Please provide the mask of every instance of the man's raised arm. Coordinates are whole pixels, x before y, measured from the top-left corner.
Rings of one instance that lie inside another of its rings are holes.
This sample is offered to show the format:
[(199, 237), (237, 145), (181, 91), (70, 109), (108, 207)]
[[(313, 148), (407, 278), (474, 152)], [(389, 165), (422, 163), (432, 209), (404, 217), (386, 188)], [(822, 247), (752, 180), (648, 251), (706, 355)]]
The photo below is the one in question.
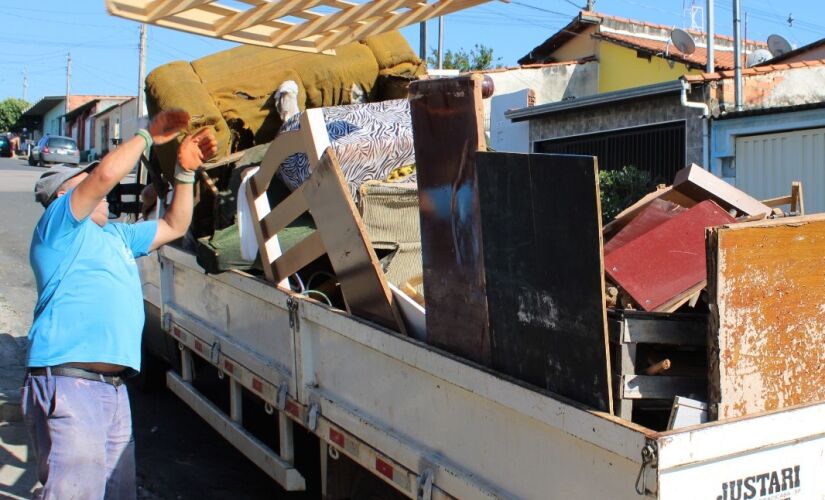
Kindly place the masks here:
[(72, 212), (77, 219), (82, 219), (90, 215), (98, 204), (126, 175), (130, 173), (143, 151), (153, 143), (162, 144), (174, 139), (181, 130), (185, 128), (189, 120), (189, 115), (185, 111), (175, 110), (169, 110), (160, 113), (150, 123), (148, 131), (141, 131), (134, 137), (125, 142), (106, 156), (94, 170), (75, 188), (70, 201)]

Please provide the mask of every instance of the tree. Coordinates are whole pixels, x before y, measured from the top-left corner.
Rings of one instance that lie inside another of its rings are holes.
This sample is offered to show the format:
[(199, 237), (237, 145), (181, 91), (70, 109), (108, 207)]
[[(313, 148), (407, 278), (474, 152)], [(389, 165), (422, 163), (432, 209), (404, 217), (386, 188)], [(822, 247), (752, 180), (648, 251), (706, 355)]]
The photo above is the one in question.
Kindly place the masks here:
[(0, 102), (0, 131), (9, 131), (15, 129), (22, 113), (31, 105), (24, 100), (15, 98), (8, 98)]
[[(499, 65), (501, 58), (494, 58), (493, 49), (481, 44), (475, 44), (471, 51), (466, 51), (463, 47), (454, 52), (448, 49), (443, 55), (442, 67), (445, 69), (457, 69), (461, 72), (465, 72), (489, 69)], [(437, 49), (431, 47), (431, 53), (428, 62), (429, 66), (434, 68), (438, 67)]]

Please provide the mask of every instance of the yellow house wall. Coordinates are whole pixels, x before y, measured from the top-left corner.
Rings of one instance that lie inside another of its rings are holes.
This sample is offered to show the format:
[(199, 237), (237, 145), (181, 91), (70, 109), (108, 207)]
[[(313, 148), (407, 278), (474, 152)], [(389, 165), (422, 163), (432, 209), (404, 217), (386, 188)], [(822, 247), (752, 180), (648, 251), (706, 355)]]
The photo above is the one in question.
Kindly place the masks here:
[(599, 41), (590, 36), (596, 32), (598, 26), (594, 25), (587, 28), (587, 29), (570, 40), (553, 52), (553, 58), (557, 61), (569, 61), (578, 60), (590, 56), (598, 56), (598, 51)]
[(701, 74), (702, 70), (694, 69), (689, 69), (687, 65), (679, 63), (674, 63), (672, 68), (666, 59), (659, 57), (653, 57), (649, 59), (637, 57), (636, 50), (624, 47), (612, 43), (601, 41), (599, 48), (599, 92), (609, 92), (674, 80), (686, 74)]

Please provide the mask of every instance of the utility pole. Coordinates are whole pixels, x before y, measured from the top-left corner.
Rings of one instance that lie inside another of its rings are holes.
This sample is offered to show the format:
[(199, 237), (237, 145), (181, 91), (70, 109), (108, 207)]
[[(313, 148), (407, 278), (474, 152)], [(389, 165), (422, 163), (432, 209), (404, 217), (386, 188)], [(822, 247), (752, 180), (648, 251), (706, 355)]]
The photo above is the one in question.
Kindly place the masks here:
[[(65, 107), (64, 106), (65, 114), (68, 114), (70, 110), (69, 107), (70, 92), (71, 70), (71, 55), (68, 51), (67, 56), (66, 88)], [(61, 122), (61, 127), (60, 134), (68, 135), (65, 129), (66, 124), (66, 120), (65, 115)]]
[(143, 117), (144, 101), (145, 96), (144, 87), (146, 64), (146, 42), (147, 38), (146, 29), (146, 24), (142, 23), (140, 26), (139, 60), (139, 77), (137, 99), (137, 116), (138, 122)]
[(587, 0), (587, 11), (593, 12), (594, 10), (594, 6), (595, 0)]
[(419, 57), (423, 60), (426, 66), (427, 58), (427, 30), (426, 21), (423, 21), (419, 23), (420, 29), (420, 36)]
[(714, 14), (714, 0), (707, 0), (706, 10), (707, 30), (706, 28), (707, 38), (707, 61), (706, 72), (710, 73), (715, 72), (714, 51), (715, 37)]
[(23, 88), (22, 99), (27, 102), (27, 96), (28, 88), (29, 82), (28, 84), (27, 67), (28, 66), (24, 66), (23, 75)]
[(443, 69), (443, 46), (444, 24), (444, 16), (439, 16), (438, 21), (438, 49), (437, 62), (439, 70)]
[(733, 0), (733, 16), (734, 32), (735, 86), (735, 111), (741, 111), (743, 107), (742, 102), (743, 98), (742, 93), (742, 63), (741, 59), (742, 53), (741, 27), (740, 10), (740, 0)]

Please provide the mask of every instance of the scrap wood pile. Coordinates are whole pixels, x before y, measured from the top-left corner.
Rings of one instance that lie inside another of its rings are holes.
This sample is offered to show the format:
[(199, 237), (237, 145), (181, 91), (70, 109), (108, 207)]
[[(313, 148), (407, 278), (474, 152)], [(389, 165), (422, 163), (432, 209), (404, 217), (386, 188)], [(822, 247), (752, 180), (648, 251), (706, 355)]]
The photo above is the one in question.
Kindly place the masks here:
[[(673, 312), (688, 304), (691, 308), (696, 306), (707, 283), (705, 251), (705, 229), (709, 227), (769, 217), (782, 213), (759, 201), (694, 164), (678, 172), (672, 186), (663, 187), (646, 196), (616, 216), (612, 222), (604, 227), (604, 263), (607, 283), (608, 306), (652, 312)], [(797, 202), (789, 199), (790, 210), (796, 211)]]
[[(795, 355), (786, 345), (811, 335), (804, 321), (823, 321), (823, 315), (810, 308), (800, 316), (806, 320), (786, 323), (784, 332), (778, 326), (783, 320), (777, 315), (764, 316), (765, 301), (772, 301), (770, 285), (781, 286), (786, 297), (778, 299), (773, 306), (786, 310), (795, 300), (810, 301), (793, 282), (798, 255), (782, 256), (768, 263), (757, 256), (777, 251), (766, 227), (775, 227), (786, 221), (792, 227), (806, 228), (808, 224), (794, 222), (805, 214), (801, 183), (792, 183), (790, 195), (760, 202), (694, 164), (676, 173), (673, 186), (661, 186), (619, 214), (604, 230), (604, 264), (615, 408), (616, 414), (654, 428), (668, 428), (786, 406), (791, 401), (815, 401), (821, 390), (800, 391), (790, 386), (776, 388), (781, 397), (760, 389), (773, 378), (808, 365), (813, 359)], [(720, 234), (740, 234), (738, 230), (762, 235), (759, 244), (745, 260), (746, 248), (720, 248)], [(821, 381), (825, 377), (819, 368), (801, 378)], [(765, 342), (781, 347), (772, 353), (764, 348)], [(737, 377), (751, 378), (744, 385)], [(734, 277), (734, 265), (740, 266)]]
[(680, 171), (673, 185), (656, 190), (627, 209), (603, 229), (601, 224), (598, 163), (593, 157), (486, 152), (480, 117), (481, 82), (471, 77), (414, 82), (411, 88), (411, 107), (420, 205), (427, 343), (520, 381), (554, 393), (560, 398), (661, 430), (825, 400), (825, 310), (821, 306), (825, 285), (825, 216), (803, 216), (801, 185), (792, 186), (791, 195), (760, 202), (695, 165)]
[[(414, 138), (415, 183), (356, 182), (327, 140), (331, 137), (321, 109), (302, 112), (298, 130), (284, 130), (272, 145), (262, 146), (254, 163), (261, 167), (244, 189), (253, 216), (262, 272), (273, 285), (295, 275), (302, 276), (301, 292), (383, 326), (598, 411), (610, 412), (658, 430), (825, 399), (825, 314), (819, 298), (825, 294), (825, 217), (782, 217), (781, 204), (792, 214), (803, 213), (801, 186), (793, 186), (791, 196), (759, 202), (694, 165), (678, 173), (675, 183), (646, 196), (601, 227), (597, 161), (593, 157), (486, 152), (480, 110), (482, 80), (473, 75), (454, 79), (414, 82), (409, 110)], [(285, 159), (303, 153), (310, 167), (291, 190), (278, 174)], [(288, 240), (289, 229), (297, 229), (302, 237)], [(427, 297), (426, 316), (420, 303)]]

